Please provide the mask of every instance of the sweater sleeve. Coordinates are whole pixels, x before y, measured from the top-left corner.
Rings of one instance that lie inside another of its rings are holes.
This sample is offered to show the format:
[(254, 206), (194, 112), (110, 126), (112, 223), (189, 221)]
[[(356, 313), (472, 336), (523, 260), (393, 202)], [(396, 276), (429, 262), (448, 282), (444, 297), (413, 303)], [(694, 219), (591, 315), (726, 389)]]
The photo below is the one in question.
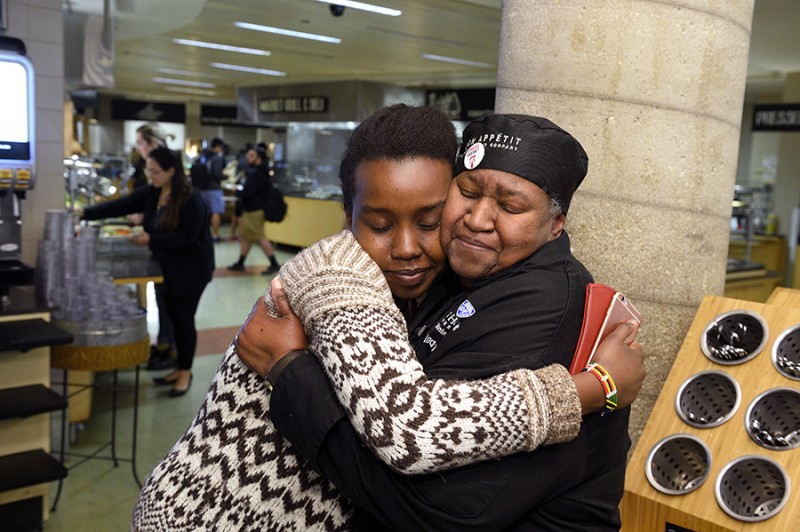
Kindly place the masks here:
[(463, 381), (428, 380), (409, 343), (404, 320), (394, 303), (381, 271), (357, 243), (348, 230), (306, 249), (283, 266), (280, 275), (293, 309), (304, 323), (312, 351), (318, 356), (352, 424), (362, 440), (382, 461), (398, 472), (409, 474), (427, 473), (534, 449), (543, 444), (570, 440), (576, 436), (580, 422), (580, 404), (571, 378), (565, 368), (553, 366), (535, 371), (520, 369), (483, 380)]

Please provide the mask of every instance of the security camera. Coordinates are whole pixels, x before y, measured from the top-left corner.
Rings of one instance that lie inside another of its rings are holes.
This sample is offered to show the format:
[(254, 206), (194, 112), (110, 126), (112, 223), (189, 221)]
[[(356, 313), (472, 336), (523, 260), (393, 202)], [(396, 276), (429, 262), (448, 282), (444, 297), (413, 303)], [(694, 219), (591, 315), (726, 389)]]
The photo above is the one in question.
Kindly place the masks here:
[(335, 4), (331, 4), (329, 5), (330, 13), (335, 17), (339, 17), (343, 15), (345, 8), (346, 7), (341, 5)]

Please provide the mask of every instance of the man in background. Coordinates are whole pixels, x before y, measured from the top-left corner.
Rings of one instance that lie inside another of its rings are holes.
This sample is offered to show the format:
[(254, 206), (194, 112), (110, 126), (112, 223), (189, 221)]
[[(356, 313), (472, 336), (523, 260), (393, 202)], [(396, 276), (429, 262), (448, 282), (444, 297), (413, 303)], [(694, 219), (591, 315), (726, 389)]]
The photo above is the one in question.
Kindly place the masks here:
[(260, 146), (247, 151), (246, 156), (248, 167), (237, 189), (236, 195), (242, 204), (242, 215), (240, 219), (240, 256), (237, 262), (227, 267), (229, 270), (241, 272), (245, 271), (245, 262), (253, 243), (257, 243), (262, 249), (270, 264), (266, 270), (262, 271), (262, 275), (271, 275), (279, 271), (280, 266), (276, 259), (273, 246), (265, 234), (264, 227), (265, 220), (264, 211), (264, 201), (267, 189), (270, 185), (267, 152)]
[(203, 152), (193, 164), (190, 171), (190, 175), (193, 187), (199, 190), (204, 201), (210, 213), (210, 227), (214, 243), (222, 241), (219, 234), (221, 223), (221, 216), (224, 212), (223, 192), (221, 186), (222, 181), (227, 177), (223, 173), (226, 163), (223, 155), (224, 141), (215, 136), (211, 141), (208, 149)]

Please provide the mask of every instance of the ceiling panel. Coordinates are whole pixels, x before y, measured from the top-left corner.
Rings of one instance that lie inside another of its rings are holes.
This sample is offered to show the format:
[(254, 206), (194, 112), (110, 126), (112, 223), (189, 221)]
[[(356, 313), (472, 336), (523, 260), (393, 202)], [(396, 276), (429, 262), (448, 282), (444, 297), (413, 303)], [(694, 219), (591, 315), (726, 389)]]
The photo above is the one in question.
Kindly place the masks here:
[[(126, 8), (116, 14), (115, 91), (134, 97), (167, 99), (234, 100), (236, 86), (270, 85), (356, 79), (412, 86), (490, 87), (495, 85), (501, 0), (382, 0), (382, 5), (404, 11), (401, 17), (390, 17), (346, 8), (343, 16), (333, 17), (327, 4), (312, 0), (116, 0), (117, 5)], [(800, 2), (796, 0), (756, 0), (749, 69), (752, 79), (748, 84), (749, 97), (756, 97), (755, 91), (780, 92), (786, 72), (800, 71), (800, 41), (794, 33), (800, 19)], [(236, 20), (341, 38), (341, 44), (323, 43), (235, 28)], [(213, 83), (212, 96), (165, 92), (165, 85), (153, 81), (154, 76)], [(173, 38), (201, 40), (271, 51), (267, 57), (177, 45)], [(218, 69), (209, 65), (214, 62), (286, 72), (283, 78)], [(103, 0), (65, 0), (65, 9), (87, 13), (102, 13)], [(486, 67), (460, 65), (423, 59), (423, 54), (436, 54), (490, 65)], [(160, 67), (185, 71), (182, 75), (159, 73)]]

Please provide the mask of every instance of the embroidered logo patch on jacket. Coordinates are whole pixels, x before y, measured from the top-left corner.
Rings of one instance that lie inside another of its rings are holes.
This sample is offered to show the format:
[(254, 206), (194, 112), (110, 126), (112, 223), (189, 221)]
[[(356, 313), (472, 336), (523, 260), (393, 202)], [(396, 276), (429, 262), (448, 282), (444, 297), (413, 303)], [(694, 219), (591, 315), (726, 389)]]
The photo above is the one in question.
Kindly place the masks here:
[(471, 316), (475, 314), (476, 310), (475, 309), (469, 300), (464, 300), (459, 307), (456, 314), (460, 318), (466, 318)]

